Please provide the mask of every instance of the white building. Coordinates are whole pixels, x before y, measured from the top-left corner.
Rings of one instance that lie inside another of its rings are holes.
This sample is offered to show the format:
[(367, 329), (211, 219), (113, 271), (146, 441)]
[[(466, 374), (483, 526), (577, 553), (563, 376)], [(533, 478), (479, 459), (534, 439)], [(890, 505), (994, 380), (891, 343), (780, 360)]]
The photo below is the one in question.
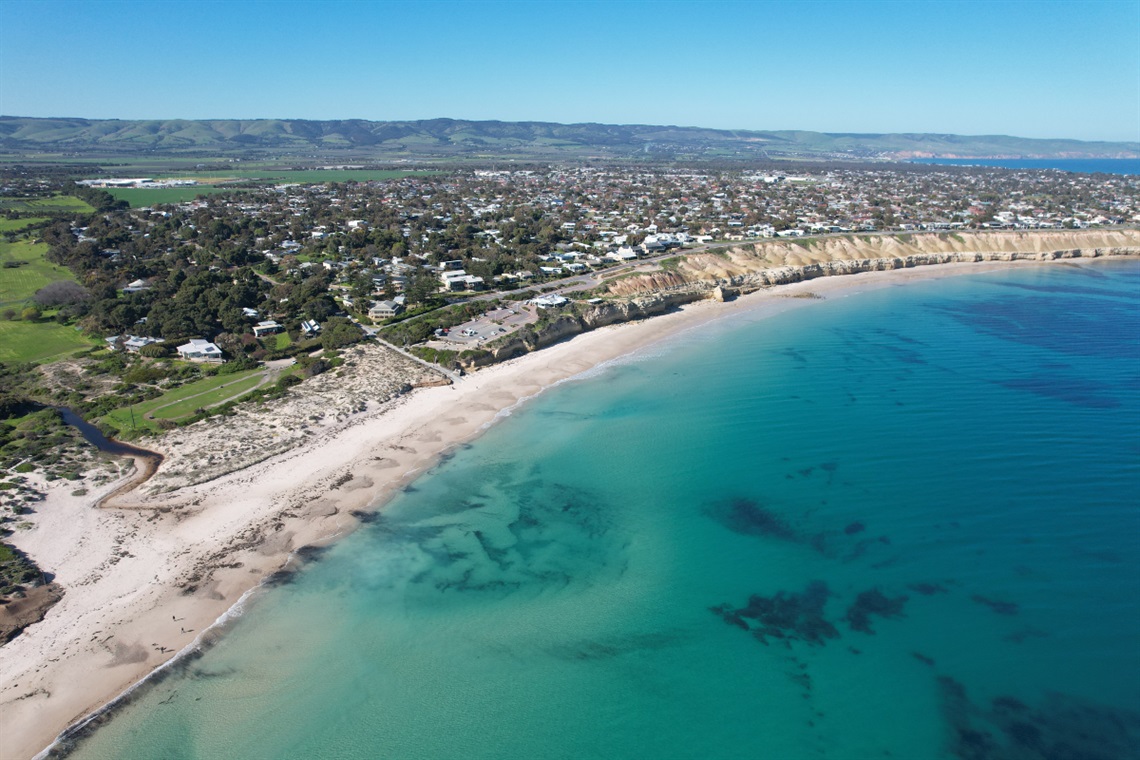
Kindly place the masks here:
[(215, 362), (219, 362), (224, 361), (221, 350), (212, 342), (201, 339), (192, 339), (187, 343), (176, 348), (179, 354), (183, 359), (192, 361)]

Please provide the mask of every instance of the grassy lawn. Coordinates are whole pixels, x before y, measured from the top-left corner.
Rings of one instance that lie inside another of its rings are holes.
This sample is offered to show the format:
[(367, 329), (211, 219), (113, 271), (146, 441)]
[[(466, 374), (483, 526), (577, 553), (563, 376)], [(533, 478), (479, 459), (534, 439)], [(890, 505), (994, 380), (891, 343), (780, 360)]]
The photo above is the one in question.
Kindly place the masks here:
[(63, 326), (51, 321), (35, 323), (19, 321), (0, 321), (0, 362), (31, 362), (42, 363), (81, 349), (86, 349), (101, 342), (87, 337), (72, 327)]
[[(187, 416), (192, 415), (196, 409), (207, 408), (221, 403), (230, 398), (244, 394), (255, 387), (261, 382), (262, 374), (256, 370), (224, 376), (226, 382), (223, 387), (219, 387), (204, 393), (187, 398), (171, 405), (158, 408), (154, 411), (154, 416), (163, 419), (176, 419)], [(210, 378), (214, 380), (220, 378)]]
[[(60, 280), (74, 280), (72, 273), (67, 269), (50, 263), (44, 257), (50, 247), (45, 244), (36, 244), (26, 239), (10, 243), (0, 240), (0, 306), (10, 306), (30, 298), (39, 289), (52, 282)], [(11, 268), (2, 265), (8, 262), (28, 262)]]
[(47, 217), (41, 217), (37, 218), (7, 219), (0, 218), (0, 233), (21, 230), (29, 226), (45, 221)]
[[(176, 388), (154, 399), (133, 406), (134, 423), (137, 429), (155, 431), (160, 429), (154, 420), (145, 419), (146, 415), (152, 413), (158, 418), (176, 420), (193, 414), (196, 409), (210, 407), (251, 390), (260, 382), (262, 374), (261, 370), (249, 370), (230, 374), (213, 376)], [(130, 430), (132, 410), (128, 408), (112, 411), (101, 419), (120, 430)]]
[(148, 207), (160, 204), (174, 204), (193, 200), (199, 196), (214, 194), (224, 192), (239, 191), (241, 188), (230, 188), (205, 185), (198, 186), (161, 188), (108, 188), (107, 192), (118, 199), (127, 201), (132, 208)]
[(275, 350), (282, 350), (288, 347), (293, 342), (287, 333), (280, 333), (275, 336), (276, 338)]
[(94, 212), (94, 208), (80, 199), (72, 196), (64, 196), (60, 195), (49, 198), (6, 198), (0, 199), (0, 209), (11, 209), (23, 212), (41, 213), (88, 214)]

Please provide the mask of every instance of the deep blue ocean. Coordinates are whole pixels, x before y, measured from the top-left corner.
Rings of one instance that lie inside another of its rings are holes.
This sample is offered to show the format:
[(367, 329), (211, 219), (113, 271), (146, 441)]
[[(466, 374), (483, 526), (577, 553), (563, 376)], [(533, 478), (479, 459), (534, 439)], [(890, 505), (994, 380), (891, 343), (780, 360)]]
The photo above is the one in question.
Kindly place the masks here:
[(1001, 760), (1124, 760), (1140, 757), (1140, 262), (1035, 266), (839, 292), (823, 300), (801, 299), (783, 313), (742, 312), (551, 389), (453, 455), (384, 507), (373, 522), (321, 554), (288, 584), (266, 590), (212, 648), (139, 698), (78, 747), (77, 758), (383, 758), (428, 760), (486, 758), (876, 758)]
[(910, 163), (956, 166), (984, 166), (1014, 169), (1055, 169), (1063, 171), (1082, 173), (1102, 173), (1128, 175), (1140, 175), (1140, 159), (949, 159), (933, 158), (931, 159), (912, 159)]

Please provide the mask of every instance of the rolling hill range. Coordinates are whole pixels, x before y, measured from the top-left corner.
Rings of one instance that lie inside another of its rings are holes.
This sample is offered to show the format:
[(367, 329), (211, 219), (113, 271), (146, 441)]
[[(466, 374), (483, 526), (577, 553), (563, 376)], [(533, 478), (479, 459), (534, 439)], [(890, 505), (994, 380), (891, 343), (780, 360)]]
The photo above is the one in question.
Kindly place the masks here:
[(968, 158), (1140, 158), (1140, 143), (1085, 142), (1076, 140), (934, 134), (856, 134), (785, 131), (716, 130), (692, 127), (483, 121), (444, 119), (384, 122), (360, 120), (319, 121), (276, 119), (248, 120), (96, 120), (76, 118), (40, 118), (0, 116), (0, 151), (9, 156), (50, 153), (99, 156), (142, 154), (195, 155), (320, 155), (373, 160), (445, 158), (750, 160), (805, 158), (832, 160), (901, 159), (923, 157)]

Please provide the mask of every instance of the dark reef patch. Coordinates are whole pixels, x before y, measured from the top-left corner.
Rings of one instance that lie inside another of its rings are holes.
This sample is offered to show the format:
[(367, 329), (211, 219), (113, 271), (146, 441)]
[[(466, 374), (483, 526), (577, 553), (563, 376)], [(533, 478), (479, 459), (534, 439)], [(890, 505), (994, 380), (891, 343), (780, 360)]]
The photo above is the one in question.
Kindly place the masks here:
[[(729, 530), (740, 535), (777, 540), (806, 546), (823, 556), (849, 563), (860, 558), (876, 545), (890, 546), (892, 542), (888, 536), (867, 537), (859, 535), (867, 529), (863, 521), (855, 521), (842, 528), (827, 528), (823, 530), (811, 530), (810, 518), (814, 510), (809, 508), (796, 512), (799, 522), (793, 522), (788, 516), (758, 499), (741, 495), (705, 504), (702, 509), (703, 514)], [(833, 471), (839, 466), (834, 463), (823, 463), (817, 467), (826, 471)], [(786, 477), (797, 477), (790, 473)]]
[[(598, 573), (617, 578), (626, 568), (623, 537), (611, 535), (613, 508), (589, 490), (525, 476), (512, 468), (487, 469), (477, 489), (458, 490), (433, 499), (418, 499), (385, 511), (367, 528), (395, 554), (403, 558), (411, 572), (406, 576), (409, 604), (436, 604), (439, 594), (484, 593), (503, 595), (544, 586), (560, 588), (586, 580)], [(398, 580), (383, 573), (358, 582), (385, 588)]]
[(911, 654), (915, 659), (922, 663), (931, 667), (935, 667), (935, 663), (934, 659), (922, 653), (916, 651), (912, 651)]
[(265, 577), (262, 581), (262, 585), (269, 588), (280, 587), (294, 583), (296, 579), (295, 571), (282, 569), (274, 572)]
[(1114, 707), (1095, 703), (1069, 695), (1048, 692), (1038, 705), (1029, 705), (1013, 696), (1001, 696), (994, 699), (988, 708), (971, 702), (962, 683), (943, 675), (939, 680), (943, 712), (948, 728), (949, 749), (952, 755), (963, 760), (1140, 760), (1140, 714)]
[(901, 616), (909, 597), (904, 595), (892, 598), (888, 597), (876, 588), (860, 593), (853, 604), (847, 610), (845, 618), (852, 630), (873, 634), (874, 631), (871, 626), (871, 617), (896, 618)]
[(908, 585), (908, 589), (925, 596), (947, 593), (947, 589), (942, 585), (937, 583), (921, 582)]
[(1048, 632), (1032, 627), (1025, 627), (1003, 637), (1004, 640), (1016, 643), (1022, 643), (1026, 640), (1032, 638), (1045, 638), (1049, 636)]
[(658, 650), (677, 645), (683, 638), (681, 634), (674, 632), (635, 634), (623, 637), (617, 637), (607, 640), (585, 640), (565, 642), (550, 647), (546, 652), (557, 659), (571, 661), (605, 661), (636, 652), (650, 650)]
[(1121, 401), (1112, 394), (1112, 389), (1104, 385), (1092, 386), (1085, 380), (1077, 381), (1069, 378), (1056, 376), (1044, 376), (1040, 377), (1012, 379), (1000, 382), (1003, 387), (1026, 392), (1079, 407), (1095, 409), (1112, 409), (1121, 406)]
[(970, 599), (974, 602), (987, 607), (997, 614), (1012, 616), (1017, 615), (1019, 611), (1019, 605), (1013, 602), (993, 599), (977, 594), (973, 594)]
[(714, 503), (706, 508), (705, 513), (728, 529), (738, 534), (776, 538), (781, 540), (797, 542), (802, 540), (799, 534), (778, 514), (753, 499), (737, 497), (725, 501)]
[(736, 609), (727, 604), (722, 604), (709, 609), (728, 624), (751, 632), (753, 636), (766, 645), (769, 638), (784, 640), (800, 640), (812, 645), (822, 645), (829, 639), (839, 637), (839, 631), (824, 617), (824, 609), (831, 594), (826, 584), (821, 581), (812, 581), (801, 593), (789, 593), (781, 591), (770, 597), (752, 595), (745, 607)]
[(311, 562), (319, 560), (325, 554), (329, 551), (330, 547), (317, 545), (306, 545), (298, 548), (294, 551), (294, 556), (298, 559), (304, 562)]
[(374, 523), (380, 519), (380, 513), (377, 511), (351, 510), (350, 515), (359, 521), (363, 525), (368, 525)]

